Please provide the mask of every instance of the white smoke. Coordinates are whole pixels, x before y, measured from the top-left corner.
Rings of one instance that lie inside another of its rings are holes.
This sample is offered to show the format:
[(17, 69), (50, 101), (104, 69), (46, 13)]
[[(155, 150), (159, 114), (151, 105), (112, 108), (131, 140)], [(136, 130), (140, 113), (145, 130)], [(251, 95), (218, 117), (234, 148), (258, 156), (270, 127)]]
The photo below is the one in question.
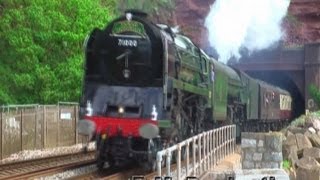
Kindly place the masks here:
[(286, 15), (290, 0), (216, 0), (210, 10), (205, 22), (205, 25), (209, 33), (209, 42), (216, 50), (219, 55), (219, 61), (223, 61), (225, 63), (229, 58), (234, 57), (237, 59), (241, 57), (239, 52), (240, 48), (245, 48), (252, 52), (252, 51), (264, 49), (281, 39), (283, 33), (281, 30), (281, 20)]

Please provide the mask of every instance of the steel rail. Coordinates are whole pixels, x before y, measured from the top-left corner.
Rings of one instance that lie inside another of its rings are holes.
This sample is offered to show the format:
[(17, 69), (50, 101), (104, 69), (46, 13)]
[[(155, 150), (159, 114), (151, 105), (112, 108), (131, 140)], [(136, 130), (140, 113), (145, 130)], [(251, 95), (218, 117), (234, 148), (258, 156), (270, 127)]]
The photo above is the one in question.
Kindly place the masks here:
[(69, 168), (69, 169), (76, 166), (82, 166), (86, 164), (94, 163), (95, 159), (95, 151), (91, 151), (86, 153), (82, 152), (74, 153), (70, 153), (56, 156), (52, 156), (43, 158), (32, 159), (24, 161), (18, 161), (9, 163), (5, 163), (0, 165), (0, 179), (14, 179), (16, 178), (21, 179), (25, 179), (28, 177), (37, 176), (41, 174), (47, 174), (50, 172), (48, 171), (57, 172), (58, 170), (62, 171)]

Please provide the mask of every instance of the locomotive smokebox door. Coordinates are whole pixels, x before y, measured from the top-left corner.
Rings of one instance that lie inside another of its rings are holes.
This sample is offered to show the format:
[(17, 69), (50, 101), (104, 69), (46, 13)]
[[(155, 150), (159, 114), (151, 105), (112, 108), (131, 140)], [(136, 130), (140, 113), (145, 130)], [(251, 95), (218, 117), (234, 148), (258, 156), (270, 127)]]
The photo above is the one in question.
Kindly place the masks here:
[(159, 129), (156, 125), (149, 123), (148, 123), (144, 125), (139, 128), (139, 133), (143, 138), (150, 139), (156, 138), (159, 134)]

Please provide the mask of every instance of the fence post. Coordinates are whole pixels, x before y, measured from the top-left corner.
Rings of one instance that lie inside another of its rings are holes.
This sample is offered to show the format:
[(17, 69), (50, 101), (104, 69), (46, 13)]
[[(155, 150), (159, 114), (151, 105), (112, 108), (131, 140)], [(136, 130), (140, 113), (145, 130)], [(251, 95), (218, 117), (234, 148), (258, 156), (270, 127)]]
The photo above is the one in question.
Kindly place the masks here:
[(202, 150), (203, 152), (203, 165), (202, 170), (205, 171), (206, 169), (206, 132), (204, 132), (203, 135), (203, 140), (202, 138), (203, 144), (202, 142), (203, 146)]
[(211, 171), (212, 168), (212, 158), (213, 160), (212, 155), (212, 130), (210, 130), (209, 135), (209, 158), (210, 156), (209, 161), (209, 167)]
[(3, 149), (3, 127), (2, 129), (3, 125), (2, 127), (3, 117), (3, 111), (2, 113), (3, 109), (1, 109), (0, 116), (0, 133), (1, 131), (0, 136), (0, 160), (2, 160), (3, 156), (2, 157), (3, 152), (2, 147)]
[(162, 163), (162, 153), (161, 155), (158, 151), (157, 155), (156, 160), (157, 158), (157, 172), (159, 177), (161, 177), (161, 173)]
[(201, 136), (202, 138), (201, 134), (199, 134), (198, 143), (198, 147), (199, 161), (199, 173), (200, 175), (202, 171), (201, 170), (202, 166), (201, 159), (202, 161), (201, 152)]
[(222, 154), (222, 131), (220, 127), (219, 132), (219, 159), (218, 164), (221, 160)]
[(193, 176), (196, 176), (196, 150), (195, 145), (196, 147), (196, 140), (194, 136), (192, 140), (192, 144), (193, 152), (192, 150), (193, 156)]
[(227, 134), (226, 127), (223, 127), (223, 147), (224, 145), (223, 152), (223, 160), (225, 158), (227, 154), (226, 155), (227, 151), (226, 153), (226, 146), (227, 148), (226, 144), (227, 146), (226, 142), (227, 144), (226, 137), (227, 137), (226, 134)]
[(217, 160), (217, 165), (220, 161), (221, 155), (221, 129), (218, 129), (218, 136), (217, 134), (218, 142), (218, 148), (217, 146), (218, 150), (218, 152), (217, 155), (218, 153)]
[(186, 150), (187, 161), (186, 168), (186, 175), (188, 178), (189, 170), (189, 149), (190, 145), (189, 147), (189, 141), (187, 141)]
[(214, 136), (214, 130), (212, 130), (211, 135), (211, 142), (212, 140), (211, 147), (211, 159), (212, 157), (211, 162), (211, 168), (214, 168), (214, 139), (215, 141)]
[(20, 118), (21, 116), (20, 121), (20, 141), (21, 139), (20, 143), (21, 141), (20, 147), (21, 145), (21, 149), (20, 149), (22, 152), (23, 148), (23, 134), (22, 136), (23, 132), (23, 113), (21, 108), (20, 113)]
[(225, 130), (224, 132), (225, 128), (226, 127), (222, 127), (222, 137), (221, 135), (222, 139), (221, 142), (222, 156), (221, 160), (225, 158), (225, 145), (224, 147), (225, 141)]
[(216, 154), (216, 140), (215, 135), (216, 131), (214, 128), (213, 133), (213, 169), (215, 166), (216, 156), (215, 158)]
[(230, 139), (229, 135), (230, 133), (230, 129), (228, 125), (226, 128), (226, 143), (227, 141), (226, 148), (226, 155), (228, 156), (230, 153), (229, 149)]
[(78, 112), (77, 109), (79, 107), (75, 106), (74, 106), (73, 110), (74, 108), (74, 134), (75, 132), (74, 137), (74, 144), (77, 144), (78, 140), (78, 134), (77, 131), (78, 133), (77, 122), (78, 122), (77, 118), (78, 120), (77, 113)]
[(75, 123), (76, 133), (76, 140), (75, 144), (77, 144), (79, 141), (78, 124), (80, 116), (79, 118), (79, 105), (76, 105), (76, 113), (75, 111), (76, 119), (76, 123), (75, 121), (76, 125)]
[(231, 155), (232, 151), (232, 140), (233, 142), (232, 135), (232, 126), (230, 126), (229, 129), (229, 143), (230, 141), (229, 146), (229, 152)]
[(45, 149), (47, 145), (47, 141), (46, 143), (47, 140), (46, 137), (47, 139), (47, 127), (46, 112), (46, 107), (44, 104), (43, 109), (43, 149)]
[(180, 180), (181, 172), (181, 144), (179, 143), (178, 142), (177, 153), (178, 151), (177, 156), (177, 179)]
[(217, 160), (216, 164), (218, 164), (220, 160), (221, 155), (220, 154), (220, 137), (221, 137), (220, 133), (220, 129), (218, 129), (217, 132)]
[(211, 160), (210, 149), (210, 142), (211, 144), (210, 139), (211, 139), (210, 136), (210, 132), (212, 131), (208, 131), (207, 134), (207, 168), (209, 171), (211, 167), (210, 164)]
[(203, 152), (205, 155), (205, 166), (204, 171), (208, 170), (208, 165), (209, 167), (208, 160), (208, 139), (207, 135), (208, 137), (208, 132), (205, 132), (204, 137), (204, 148)]
[(34, 149), (37, 149), (37, 123), (38, 125), (37, 121), (37, 116), (38, 118), (37, 113), (38, 113), (37, 109), (38, 111), (38, 106), (35, 106), (35, 134), (34, 145)]
[(171, 176), (170, 168), (171, 160), (171, 152), (169, 149), (167, 152), (167, 160), (166, 164), (167, 172), (167, 176)]
[(59, 123), (60, 115), (60, 106), (58, 103), (57, 107), (58, 111), (57, 112), (57, 117), (56, 115), (57, 119), (57, 133), (58, 131), (57, 136), (57, 147), (59, 147), (60, 141), (60, 121)]
[(235, 152), (235, 148), (236, 138), (236, 128), (237, 127), (233, 126), (233, 154)]

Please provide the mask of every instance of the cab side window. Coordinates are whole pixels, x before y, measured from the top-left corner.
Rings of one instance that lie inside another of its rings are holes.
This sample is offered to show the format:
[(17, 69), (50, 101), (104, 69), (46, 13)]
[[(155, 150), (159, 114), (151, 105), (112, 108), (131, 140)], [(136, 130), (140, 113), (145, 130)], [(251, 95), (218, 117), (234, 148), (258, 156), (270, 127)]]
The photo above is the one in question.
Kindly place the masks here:
[(215, 69), (214, 64), (211, 64), (210, 67), (210, 74), (211, 78), (210, 78), (213, 83), (215, 79)]
[(201, 59), (201, 64), (202, 72), (206, 74), (207, 72), (207, 61), (203, 56)]

